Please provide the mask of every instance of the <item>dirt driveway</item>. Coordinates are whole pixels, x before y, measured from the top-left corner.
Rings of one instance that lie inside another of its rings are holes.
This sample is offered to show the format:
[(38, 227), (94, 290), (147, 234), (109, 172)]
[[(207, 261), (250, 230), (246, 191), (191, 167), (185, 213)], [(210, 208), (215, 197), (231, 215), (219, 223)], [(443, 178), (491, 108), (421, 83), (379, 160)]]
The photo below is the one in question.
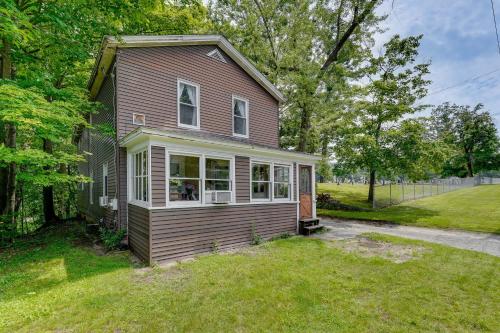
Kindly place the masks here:
[(354, 238), (360, 234), (372, 232), (391, 235), (406, 238), (426, 241), (450, 246), (458, 248), (482, 252), (500, 257), (500, 235), (452, 230), (447, 230), (389, 224), (372, 223), (350, 220), (322, 218), (321, 223), (325, 225), (329, 230), (324, 233), (315, 235), (314, 237), (330, 240), (347, 239)]

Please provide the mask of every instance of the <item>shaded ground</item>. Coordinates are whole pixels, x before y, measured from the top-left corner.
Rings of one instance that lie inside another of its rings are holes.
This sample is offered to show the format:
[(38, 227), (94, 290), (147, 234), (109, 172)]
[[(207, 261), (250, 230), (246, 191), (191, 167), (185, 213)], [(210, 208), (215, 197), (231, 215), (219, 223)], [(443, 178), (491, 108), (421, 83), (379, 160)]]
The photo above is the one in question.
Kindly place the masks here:
[(500, 236), (492, 234), (467, 232), (452, 230), (443, 230), (419, 227), (402, 226), (393, 224), (373, 223), (365, 223), (359, 221), (336, 219), (322, 219), (321, 223), (327, 226), (328, 232), (315, 235), (315, 237), (328, 240), (350, 239), (355, 238), (365, 233), (378, 233), (407, 238), (426, 241), (434, 243), (446, 245), (458, 248), (477, 251), (486, 253), (500, 257)]
[[(94, 249), (76, 241), (77, 236), (70, 228), (60, 231), (52, 230), (50, 234), (38, 235), (27, 244), (17, 244), (15, 248), (0, 251), (0, 332), (357, 332), (459, 332), (500, 331), (500, 258), (480, 253), (381, 235), (367, 235), (356, 244), (297, 237), (269, 242), (239, 252), (207, 255), (169, 268), (158, 267), (148, 268), (134, 266), (126, 252), (99, 254)], [(369, 254), (367, 247), (379, 252)]]
[[(500, 234), (500, 185), (482, 185), (476, 187), (463, 189), (435, 196), (408, 202), (387, 208), (361, 212), (318, 209), (318, 214), (331, 217), (393, 222), (400, 224), (448, 229), (459, 229), (471, 231), (476, 231)], [(364, 195), (361, 191), (362, 184), (353, 188), (348, 201), (352, 203), (354, 197), (364, 201)], [(331, 192), (334, 197), (345, 198), (346, 194)], [(317, 191), (322, 191), (320, 184)], [(349, 188), (344, 185), (343, 191)]]

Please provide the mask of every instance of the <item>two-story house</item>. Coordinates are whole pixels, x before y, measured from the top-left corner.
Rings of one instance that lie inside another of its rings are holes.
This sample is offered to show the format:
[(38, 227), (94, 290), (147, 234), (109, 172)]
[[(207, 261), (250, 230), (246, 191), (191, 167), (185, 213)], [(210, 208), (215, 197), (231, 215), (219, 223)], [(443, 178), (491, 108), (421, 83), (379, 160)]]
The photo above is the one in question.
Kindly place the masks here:
[(84, 132), (78, 146), (88, 157), (80, 167), (82, 173), (92, 178), (94, 182), (82, 185), (79, 199), (81, 212), (91, 219), (103, 219), (109, 224), (127, 229), (130, 248), (142, 259), (149, 263), (174, 260), (210, 251), (215, 247), (226, 248), (250, 243), (253, 233), (267, 238), (287, 232), (296, 234), (300, 218), (315, 218), (314, 191), (314, 164), (319, 159), (315, 156), (279, 149), (279, 105), (284, 96), (264, 76), (223, 37), (212, 35), (186, 36), (127, 36), (117, 39), (108, 36), (104, 40), (89, 85), (91, 98), (102, 103), (105, 107), (89, 119), (93, 129)]

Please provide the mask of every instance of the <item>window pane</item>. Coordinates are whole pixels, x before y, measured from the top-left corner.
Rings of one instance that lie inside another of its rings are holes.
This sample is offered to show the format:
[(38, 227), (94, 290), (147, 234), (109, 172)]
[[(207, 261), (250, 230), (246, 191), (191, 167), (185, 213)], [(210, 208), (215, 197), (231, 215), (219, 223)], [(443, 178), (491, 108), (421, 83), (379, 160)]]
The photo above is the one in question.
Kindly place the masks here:
[(198, 105), (195, 103), (197, 102), (196, 97), (196, 87), (192, 86), (182, 83), (180, 83), (180, 88), (181, 92), (179, 102), (189, 104), (194, 106)]
[(180, 104), (180, 123), (183, 124), (193, 126), (197, 126), (197, 109), (195, 106), (191, 106), (183, 104)]
[(229, 191), (230, 189), (230, 182), (228, 181), (214, 180), (206, 180), (205, 183), (205, 189), (208, 191)]
[(277, 198), (288, 198), (289, 186), (289, 184), (287, 183), (275, 183), (274, 186), (274, 197)]
[(234, 102), (234, 115), (237, 116), (246, 118), (246, 103), (243, 101), (235, 99)]
[(252, 199), (269, 199), (269, 184), (270, 183), (266, 182), (261, 183), (253, 182), (252, 185)]
[(247, 135), (246, 130), (246, 119), (244, 118), (234, 117), (234, 133), (243, 135)]
[(143, 191), (142, 195), (142, 199), (143, 201), (147, 201), (148, 199), (148, 179), (147, 177), (143, 177), (142, 180), (142, 191)]
[(269, 172), (270, 166), (265, 164), (252, 164), (252, 180), (255, 181), (269, 181)]
[(214, 159), (207, 158), (205, 167), (206, 171), (206, 178), (209, 179), (229, 179), (230, 177), (230, 161), (228, 160)]
[(148, 163), (147, 155), (147, 151), (144, 151), (142, 155), (142, 166), (143, 164), (142, 171), (142, 175), (146, 175), (148, 174), (148, 170), (147, 161)]
[(199, 201), (199, 183), (200, 183), (198, 179), (171, 179), (169, 182), (169, 201)]
[(199, 157), (188, 156), (176, 155), (170, 155), (170, 176), (173, 177), (198, 178), (200, 178), (199, 169)]
[(289, 167), (277, 166), (275, 166), (274, 171), (274, 181), (277, 182), (288, 182), (289, 180)]

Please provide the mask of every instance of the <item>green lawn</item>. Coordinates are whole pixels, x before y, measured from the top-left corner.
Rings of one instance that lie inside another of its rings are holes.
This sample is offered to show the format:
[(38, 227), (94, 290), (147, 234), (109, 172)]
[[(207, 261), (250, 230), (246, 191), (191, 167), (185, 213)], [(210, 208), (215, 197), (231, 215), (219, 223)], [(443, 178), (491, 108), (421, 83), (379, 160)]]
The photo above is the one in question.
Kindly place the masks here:
[[(474, 231), (488, 232), (500, 234), (500, 185), (484, 185), (476, 187), (463, 189), (443, 194), (407, 202), (391, 207), (365, 212), (331, 211), (318, 209), (318, 214), (322, 215), (338, 217), (388, 221), (408, 225), (423, 226), (441, 228), (453, 228)], [(318, 192), (325, 191), (332, 193), (333, 197), (338, 199), (342, 202), (353, 204), (362, 203), (366, 192), (364, 185), (356, 185), (352, 188), (348, 185), (341, 185), (336, 191), (335, 184), (318, 184)]]
[(423, 247), (424, 251), (419, 257), (400, 264), (380, 257), (365, 257), (356, 252), (351, 253), (323, 241), (299, 237), (271, 242), (233, 254), (213, 254), (170, 268), (134, 268), (125, 253), (99, 256), (85, 246), (77, 245), (69, 233), (54, 232), (30, 245), (18, 244), (17, 249), (0, 252), (0, 332), (265, 332), (424, 332), (449, 331), (458, 332), (500, 331), (500, 258), (479, 253), (376, 235), (371, 236), (374, 240)]

